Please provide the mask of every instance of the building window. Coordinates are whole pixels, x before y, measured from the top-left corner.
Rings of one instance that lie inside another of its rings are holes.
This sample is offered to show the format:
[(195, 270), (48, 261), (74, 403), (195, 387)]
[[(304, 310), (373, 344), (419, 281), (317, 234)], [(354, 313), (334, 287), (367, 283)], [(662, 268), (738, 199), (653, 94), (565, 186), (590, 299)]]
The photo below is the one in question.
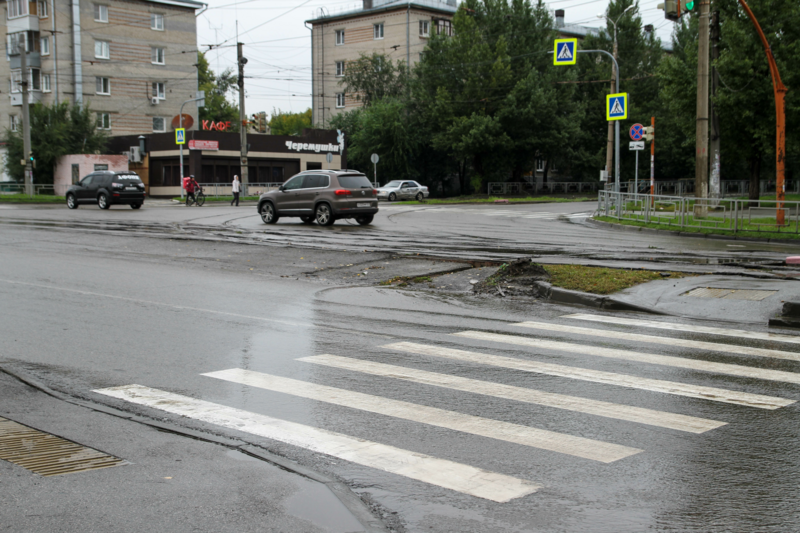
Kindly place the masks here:
[(96, 124), (97, 129), (111, 129), (110, 122), (110, 113), (99, 113), (98, 111), (97, 116), (97, 126)]
[(21, 70), (16, 70), (11, 72), (11, 93), (17, 93), (21, 92)]
[(336, 77), (343, 77), (345, 73), (345, 62), (343, 61), (337, 61), (336, 64)]
[(345, 93), (337, 93), (336, 96), (336, 108), (344, 108), (345, 106)]
[(164, 48), (152, 48), (152, 64), (165, 65), (165, 55)]
[(151, 29), (159, 31), (164, 31), (164, 15), (160, 14), (152, 13), (151, 16)]
[(40, 69), (35, 68), (31, 68), (29, 76), (29, 86), (31, 90), (40, 91), (41, 89), (41, 76)]
[(157, 98), (160, 100), (165, 100), (165, 83), (161, 82), (152, 82), (152, 97)]
[(426, 20), (420, 20), (419, 23), (419, 36), (422, 37), (429, 37), (430, 33), (430, 21)]
[(107, 77), (96, 77), (96, 93), (100, 95), (110, 95), (110, 79)]
[(384, 37), (384, 26), (383, 22), (378, 24), (374, 24), (373, 28), (374, 30), (374, 39), (376, 40), (385, 38)]
[(28, 15), (28, 0), (8, 0), (7, 5), (8, 3), (8, 18), (10, 19), (23, 16)]
[(436, 24), (437, 34), (451, 36), (453, 35), (453, 30), (452, 21), (445, 19), (440, 19), (435, 21)]
[(48, 9), (48, 4), (46, 0), (39, 0), (37, 3), (37, 13), (40, 18), (48, 18), (49, 14)]
[(345, 30), (336, 30), (335, 33), (335, 37), (336, 39), (335, 44), (337, 45), (341, 45), (345, 44)]
[(51, 92), (51, 81), (50, 74), (43, 74), (42, 77), (42, 91), (47, 93)]
[(18, 131), (19, 127), (19, 122), (20, 124), (19, 117), (16, 115), (10, 115), (10, 129), (13, 133), (14, 132)]
[(93, 4), (94, 12), (94, 21), (99, 22), (108, 23), (108, 6), (100, 4)]
[(95, 43), (95, 57), (102, 59), (110, 59), (110, 53), (109, 42), (96, 40)]
[(545, 168), (545, 160), (541, 159), (537, 159), (536, 162), (536, 171), (539, 172), (544, 172)]
[(49, 41), (49, 37), (42, 37), (40, 40), (40, 45), (41, 55), (45, 56), (50, 55)]
[(164, 117), (153, 117), (153, 132), (166, 132), (166, 121)]

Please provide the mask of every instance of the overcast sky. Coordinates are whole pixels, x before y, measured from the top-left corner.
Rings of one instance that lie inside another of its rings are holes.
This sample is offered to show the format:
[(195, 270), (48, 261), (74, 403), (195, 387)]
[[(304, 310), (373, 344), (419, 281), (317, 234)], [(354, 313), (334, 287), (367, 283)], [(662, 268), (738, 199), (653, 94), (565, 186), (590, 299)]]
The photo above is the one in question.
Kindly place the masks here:
[[(311, 106), (311, 59), (310, 32), (303, 22), (318, 16), (322, 8), (330, 14), (362, 7), (362, 2), (331, 0), (209, 0), (209, 9), (198, 17), (197, 24), (199, 50), (206, 52), (209, 44), (222, 44), (224, 47), (214, 49), (206, 54), (212, 69), (218, 73), (226, 69), (236, 67), (236, 36), (238, 23), (239, 40), (244, 43), (244, 53), (248, 60), (245, 71), (246, 109), (248, 115), (261, 111), (271, 114), (273, 109), (296, 112), (303, 111)], [(605, 23), (596, 15), (605, 11), (609, 0), (555, 0), (547, 3), (551, 10), (565, 9), (565, 23), (597, 27)], [(655, 6), (664, 0), (639, 0), (640, 12), (645, 24), (653, 24), (662, 40), (668, 42), (674, 24), (664, 19), (663, 11)]]

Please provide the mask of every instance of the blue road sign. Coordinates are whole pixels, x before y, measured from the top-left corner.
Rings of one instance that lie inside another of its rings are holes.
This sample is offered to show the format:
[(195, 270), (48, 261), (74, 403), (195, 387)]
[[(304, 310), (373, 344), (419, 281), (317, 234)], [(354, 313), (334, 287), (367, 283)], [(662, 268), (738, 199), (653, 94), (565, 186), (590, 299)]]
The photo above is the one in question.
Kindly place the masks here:
[(644, 134), (644, 129), (643, 125), (637, 123), (630, 127), (630, 136), (633, 141), (639, 141), (643, 138)]
[(606, 112), (608, 121), (623, 120), (627, 118), (627, 93), (619, 93), (615, 94), (607, 95), (607, 101)]
[(554, 65), (572, 65), (576, 64), (577, 39), (555, 39), (554, 60)]
[(181, 145), (185, 144), (185, 129), (183, 128), (179, 128), (175, 130), (176, 140), (176, 144)]

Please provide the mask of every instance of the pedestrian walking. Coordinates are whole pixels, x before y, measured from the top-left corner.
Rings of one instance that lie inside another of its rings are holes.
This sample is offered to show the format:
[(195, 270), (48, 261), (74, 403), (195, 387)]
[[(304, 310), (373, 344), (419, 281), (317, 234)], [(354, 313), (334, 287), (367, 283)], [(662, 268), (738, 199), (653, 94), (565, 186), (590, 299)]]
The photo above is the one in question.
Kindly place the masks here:
[(238, 208), (239, 203), (240, 187), (240, 183), (238, 175), (234, 175), (232, 186), (233, 198), (231, 205), (235, 203)]

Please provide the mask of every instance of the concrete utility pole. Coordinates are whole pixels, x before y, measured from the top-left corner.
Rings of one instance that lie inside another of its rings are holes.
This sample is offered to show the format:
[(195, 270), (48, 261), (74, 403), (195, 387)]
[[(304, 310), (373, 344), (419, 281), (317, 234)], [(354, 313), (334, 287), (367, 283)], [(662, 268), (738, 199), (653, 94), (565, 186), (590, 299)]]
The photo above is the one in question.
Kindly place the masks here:
[(24, 42), (18, 45), (20, 56), (20, 66), (21, 70), (20, 87), (22, 94), (23, 150), (25, 161), (24, 181), (26, 195), (33, 196), (32, 167), (30, 158), (31, 152), (31, 140), (30, 117), (29, 106), (27, 60), (26, 54), (27, 38), (27, 31), (23, 35)]
[(237, 46), (238, 67), (239, 71), (238, 81), (239, 93), (240, 129), (241, 144), (240, 151), (240, 156), (241, 178), (242, 190), (246, 196), (249, 179), (248, 181), (247, 135), (247, 128), (246, 124), (247, 118), (245, 107), (244, 72), (244, 66), (247, 62), (247, 59), (243, 57), (243, 43), (239, 42)]
[[(710, 0), (699, 0), (699, 30), (698, 53), (696, 134), (696, 157), (695, 198), (704, 199), (708, 197), (709, 145), (709, 24)], [(703, 217), (707, 215), (707, 203), (696, 201), (694, 211), (695, 216)]]
[[(721, 196), (721, 147), (719, 122), (719, 118), (716, 113), (713, 98), (717, 94), (719, 79), (716, 67), (712, 65), (711, 84), (711, 92), (712, 98), (710, 106), (710, 145), (709, 149), (710, 159), (710, 167), (709, 194), (711, 198), (719, 199)], [(714, 11), (711, 15), (711, 39), (712, 43), (711, 52), (711, 58), (712, 62), (719, 59), (720, 23), (719, 20), (719, 11)]]
[[(614, 29), (613, 52), (614, 63), (612, 63), (611, 92), (608, 94), (616, 94), (619, 88), (619, 84), (614, 82), (619, 78), (616, 67), (618, 56), (617, 23), (629, 10), (634, 8), (636, 4), (632, 4), (622, 12), (615, 22), (609, 18), (604, 14), (599, 14), (597, 18), (604, 18), (613, 25)], [(606, 168), (607, 176), (611, 174), (614, 154), (615, 138), (619, 138), (619, 129), (617, 121), (609, 121), (608, 126)], [(615, 186), (615, 191), (619, 193), (619, 177), (617, 171), (617, 182)], [(617, 158), (620, 156), (617, 152)], [(616, 164), (619, 165), (619, 160)]]

